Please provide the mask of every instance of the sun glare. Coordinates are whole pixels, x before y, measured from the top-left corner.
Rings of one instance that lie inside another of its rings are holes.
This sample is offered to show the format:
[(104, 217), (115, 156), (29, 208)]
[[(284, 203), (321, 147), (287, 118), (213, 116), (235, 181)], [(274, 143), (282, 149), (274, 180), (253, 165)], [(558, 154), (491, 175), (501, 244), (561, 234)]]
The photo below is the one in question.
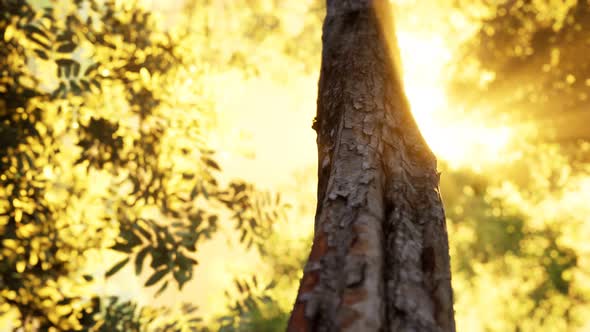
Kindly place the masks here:
[(401, 30), (397, 33), (402, 62), (402, 71), (406, 93), (410, 102), (413, 114), (423, 135), (431, 148), (438, 158), (446, 162), (452, 167), (469, 167), (479, 172), (486, 164), (491, 164), (498, 160), (498, 155), (507, 151), (512, 137), (512, 130), (505, 126), (491, 127), (486, 124), (485, 119), (470, 116), (470, 112), (466, 112), (455, 108), (450, 104), (445, 91), (445, 78), (442, 70), (448, 65), (452, 58), (453, 50), (443, 38), (436, 36), (425, 36), (412, 31), (405, 31), (400, 26)]

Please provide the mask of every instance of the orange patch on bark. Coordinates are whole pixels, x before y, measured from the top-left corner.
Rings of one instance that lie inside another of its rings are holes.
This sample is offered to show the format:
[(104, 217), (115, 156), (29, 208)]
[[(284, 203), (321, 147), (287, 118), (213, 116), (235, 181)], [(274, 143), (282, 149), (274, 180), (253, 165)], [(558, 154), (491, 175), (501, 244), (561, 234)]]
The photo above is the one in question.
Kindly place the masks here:
[(360, 302), (366, 299), (368, 295), (366, 289), (362, 288), (356, 288), (354, 289), (345, 289), (344, 292), (342, 299), (342, 303), (345, 305), (352, 305), (356, 303)]
[(355, 237), (350, 249), (350, 253), (360, 255), (366, 254), (369, 248), (368, 243), (366, 236), (361, 236), (367, 233), (367, 226), (357, 224), (352, 226)]
[[(297, 301), (295, 305), (288, 324), (287, 331), (292, 332), (306, 332), (311, 330), (309, 321), (305, 316), (305, 311), (306, 303)], [(320, 232), (316, 237), (313, 242), (309, 258), (310, 263), (318, 261), (327, 253), (328, 249), (327, 237), (324, 232)], [(298, 293), (298, 297), (313, 290), (319, 282), (319, 271), (311, 271), (304, 274), (300, 284), (300, 287)]]
[(305, 332), (310, 331), (309, 323), (305, 316), (305, 303), (300, 302), (296, 303), (291, 315), (288, 325), (287, 330), (289, 332)]
[(317, 261), (328, 251), (328, 247), (327, 238), (325, 234), (325, 232), (321, 231), (320, 232), (316, 238), (314, 239), (311, 251), (309, 258), (309, 261)]
[(300, 287), (299, 294), (303, 294), (308, 292), (314, 289), (314, 288), (317, 284), (319, 280), (319, 272), (317, 271), (312, 271), (310, 272), (305, 274), (302, 279)]
[(353, 324), (361, 316), (360, 313), (353, 309), (344, 307), (346, 308), (340, 308), (340, 314), (339, 312), (338, 320), (339, 328), (346, 328)]
[(365, 239), (361, 238), (357, 238), (353, 243), (350, 249), (350, 254), (357, 255), (363, 255), (367, 253), (369, 247), (368, 245), (368, 241)]

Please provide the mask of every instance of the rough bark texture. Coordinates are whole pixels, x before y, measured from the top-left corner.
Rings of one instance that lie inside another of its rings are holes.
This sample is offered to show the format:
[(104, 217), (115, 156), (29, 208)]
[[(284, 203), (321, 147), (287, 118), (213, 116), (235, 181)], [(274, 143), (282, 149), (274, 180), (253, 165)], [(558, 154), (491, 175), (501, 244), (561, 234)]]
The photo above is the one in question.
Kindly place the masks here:
[(328, 0), (323, 32), (323, 49), (316, 121), (314, 125), (318, 135), (318, 203), (313, 244), (287, 331), (455, 331), (447, 235), (444, 213), (438, 189), (439, 177), (436, 168), (436, 160), (423, 139), (411, 115), (393, 55), (396, 54), (388, 0)]

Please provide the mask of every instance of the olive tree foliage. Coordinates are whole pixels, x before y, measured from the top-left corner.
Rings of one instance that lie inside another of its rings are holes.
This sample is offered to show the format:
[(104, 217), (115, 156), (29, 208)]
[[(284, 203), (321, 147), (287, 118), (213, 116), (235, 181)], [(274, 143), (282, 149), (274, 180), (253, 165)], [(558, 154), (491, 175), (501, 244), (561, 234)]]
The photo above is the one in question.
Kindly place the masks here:
[(586, 1), (524, 1), (476, 2), (458, 1), (463, 12), (469, 13), (478, 8), (473, 18), (480, 26), (473, 37), (465, 43), (457, 62), (450, 71), (454, 79), (449, 89), (457, 101), (472, 108), (489, 109), (499, 118), (509, 118), (517, 120), (522, 124), (534, 123), (543, 128), (536, 133), (541, 140), (575, 146), (582, 140), (590, 139), (586, 130), (579, 125), (587, 120), (588, 115), (585, 111), (589, 101), (590, 85), (590, 68), (585, 58), (587, 52), (590, 27), (590, 4)]
[[(86, 289), (103, 276), (91, 260), (94, 255), (109, 248), (120, 253), (121, 260), (112, 264), (104, 275), (108, 278), (127, 265), (132, 265), (136, 274), (147, 274), (144, 285), (163, 291), (172, 284), (180, 289), (192, 279), (199, 244), (217, 231), (222, 212), (227, 210), (244, 246), (260, 248), (273, 223), (283, 217), (287, 206), (278, 195), (258, 191), (252, 184), (234, 180), (225, 185), (220, 184), (221, 167), (207, 141), (212, 106), (202, 89), (199, 77), (206, 74), (207, 66), (184, 40), (189, 31), (181, 29), (170, 31), (163, 28), (152, 14), (134, 2), (108, 1), (56, 1), (43, 8), (22, 0), (1, 0), (0, 5), (0, 266), (0, 311), (16, 313), (19, 326), (27, 330), (63, 330), (142, 331), (146, 314), (129, 303), (99, 297)], [(162, 325), (162, 331), (180, 330), (184, 323), (177, 320)], [(194, 316), (191, 325), (195, 329), (199, 322)], [(191, 316), (194, 308), (184, 308)]]
[[(472, 172), (452, 172), (444, 177), (441, 184), (452, 231), (456, 239), (452, 248), (454, 276), (467, 281), (465, 291), (476, 295), (477, 284), (492, 274), (500, 291), (485, 295), (489, 302), (485, 306), (501, 308), (493, 313), (504, 321), (481, 319), (478, 327), (493, 331), (513, 330), (534, 331), (539, 329), (574, 330), (583, 326), (590, 304), (590, 295), (584, 285), (588, 272), (584, 267), (584, 246), (576, 237), (585, 231), (588, 218), (583, 205), (576, 203), (570, 196), (587, 197), (584, 184), (590, 174), (588, 133), (584, 125), (588, 118), (589, 68), (586, 58), (590, 28), (590, 7), (587, 1), (558, 2), (552, 1), (458, 1), (459, 8), (479, 24), (479, 29), (463, 46), (449, 71), (451, 79), (448, 92), (454, 103), (470, 112), (480, 112), (491, 124), (508, 126), (515, 131), (514, 148), (519, 155), (483, 176)], [(461, 323), (461, 300), (468, 297), (459, 295), (458, 319)], [(516, 297), (519, 305), (511, 306)]]

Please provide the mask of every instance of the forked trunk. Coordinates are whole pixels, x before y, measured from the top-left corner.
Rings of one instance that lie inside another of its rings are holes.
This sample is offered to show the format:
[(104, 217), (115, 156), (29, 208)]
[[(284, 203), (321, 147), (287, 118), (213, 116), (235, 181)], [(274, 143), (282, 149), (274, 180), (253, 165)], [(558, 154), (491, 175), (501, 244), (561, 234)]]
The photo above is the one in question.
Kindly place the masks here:
[(436, 168), (436, 160), (423, 139), (411, 115), (394, 57), (397, 53), (388, 0), (328, 0), (323, 32), (323, 53), (319, 86), (317, 120), (314, 126), (317, 132), (319, 179), (314, 241), (287, 331), (455, 331), (448, 244), (444, 213), (438, 189), (439, 177)]

